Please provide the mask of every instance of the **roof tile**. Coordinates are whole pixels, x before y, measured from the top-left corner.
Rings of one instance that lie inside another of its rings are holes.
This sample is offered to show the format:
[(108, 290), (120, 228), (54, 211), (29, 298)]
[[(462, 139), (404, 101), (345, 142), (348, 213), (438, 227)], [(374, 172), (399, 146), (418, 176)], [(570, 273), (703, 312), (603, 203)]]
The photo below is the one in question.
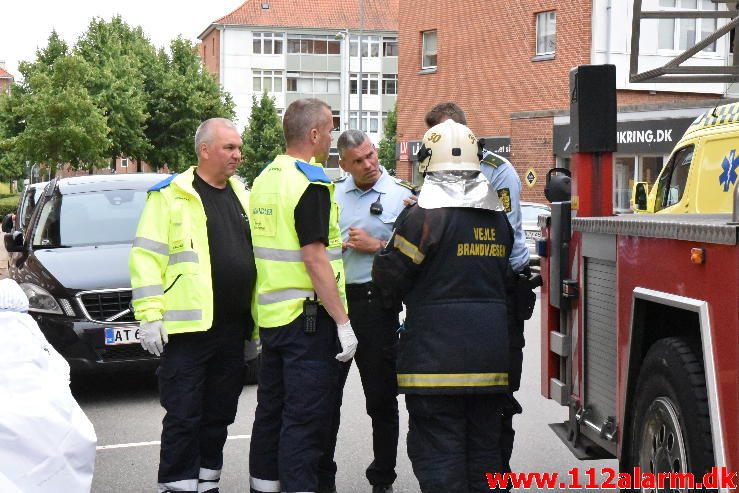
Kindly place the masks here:
[[(229, 14), (217, 20), (212, 24), (232, 25), (273, 26), (303, 28), (355, 29), (398, 31), (398, 0), (313, 0), (309, 2), (304, 0), (246, 0), (242, 5)], [(360, 1), (363, 8), (363, 21), (360, 27)], [(261, 4), (269, 4), (269, 9), (263, 9)]]

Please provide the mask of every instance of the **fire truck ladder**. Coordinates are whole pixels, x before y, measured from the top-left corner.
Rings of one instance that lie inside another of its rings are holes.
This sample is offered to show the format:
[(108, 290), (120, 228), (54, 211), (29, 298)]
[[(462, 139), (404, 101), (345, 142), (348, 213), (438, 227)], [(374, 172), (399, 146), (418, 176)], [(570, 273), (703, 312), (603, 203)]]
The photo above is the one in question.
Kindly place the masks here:
[[(642, 0), (634, 0), (630, 61), (630, 82), (635, 83), (642, 82), (695, 83), (693, 82), (730, 83), (739, 82), (739, 38), (736, 33), (739, 22), (739, 2), (735, 0), (710, 0), (715, 4), (727, 4), (728, 10), (680, 10), (663, 8), (656, 11), (642, 11)], [(731, 19), (727, 24), (719, 28), (690, 48), (685, 50), (665, 65), (654, 69), (639, 73), (638, 67), (641, 21), (648, 19), (702, 19)], [(723, 66), (691, 65), (687, 66), (681, 65), (686, 61), (732, 31), (734, 31), (733, 42), (733, 53), (730, 66)]]

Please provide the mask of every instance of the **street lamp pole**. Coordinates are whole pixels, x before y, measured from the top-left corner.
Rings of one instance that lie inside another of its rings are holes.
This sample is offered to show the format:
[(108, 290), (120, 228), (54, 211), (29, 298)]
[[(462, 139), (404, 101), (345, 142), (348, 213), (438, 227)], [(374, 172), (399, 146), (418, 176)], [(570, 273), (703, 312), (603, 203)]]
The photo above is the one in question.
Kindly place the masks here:
[(340, 76), (341, 90), (341, 110), (340, 115), (342, 131), (349, 129), (350, 105), (350, 33), (348, 29), (344, 29), (336, 34), (335, 38), (341, 40), (341, 72)]
[[(359, 60), (358, 83), (358, 128), (364, 132), (363, 125), (362, 104), (364, 84), (363, 81), (363, 38), (364, 16), (364, 0), (359, 0), (359, 24), (360, 22), (359, 31), (358, 48)], [(369, 45), (368, 50), (369, 52)]]

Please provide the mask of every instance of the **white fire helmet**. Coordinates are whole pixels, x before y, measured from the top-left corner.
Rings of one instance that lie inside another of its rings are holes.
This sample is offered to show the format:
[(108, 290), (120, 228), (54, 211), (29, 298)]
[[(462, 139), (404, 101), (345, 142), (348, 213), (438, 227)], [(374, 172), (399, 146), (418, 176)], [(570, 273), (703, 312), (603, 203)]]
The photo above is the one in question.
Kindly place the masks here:
[(417, 154), (419, 163), (419, 172), (456, 171), (480, 171), (478, 152), (478, 142), (472, 131), (467, 127), (452, 120), (448, 119), (430, 128), (424, 135), (421, 148)]

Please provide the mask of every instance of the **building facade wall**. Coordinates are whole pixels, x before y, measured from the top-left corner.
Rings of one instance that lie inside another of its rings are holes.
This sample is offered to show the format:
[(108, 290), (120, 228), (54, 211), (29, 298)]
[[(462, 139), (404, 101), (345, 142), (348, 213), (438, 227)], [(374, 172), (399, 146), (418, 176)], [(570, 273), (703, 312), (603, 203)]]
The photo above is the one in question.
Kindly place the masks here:
[(220, 42), (220, 35), (221, 31), (218, 29), (213, 29), (206, 37), (202, 39), (198, 47), (199, 54), (207, 70), (215, 75), (220, 81), (220, 59), (221, 55)]
[[(425, 130), (424, 115), (435, 104), (447, 101), (457, 102), (465, 111), (470, 128), (479, 136), (498, 136), (510, 138), (510, 158), (523, 184), (523, 200), (542, 202), (546, 171), (558, 162), (553, 149), (553, 115), (569, 113), (569, 71), (577, 65), (609, 62), (617, 65), (617, 103), (619, 107), (641, 105), (651, 106), (721, 98), (728, 88), (722, 84), (628, 84), (628, 61), (632, 2), (597, 0), (538, 0), (530, 2), (489, 2), (483, 11), (470, 9), (469, 3), (417, 1), (400, 1), (399, 60), (398, 136), (401, 159), (397, 164), (398, 175), (409, 180), (415, 179), (412, 159), (404, 160), (403, 149), (412, 154), (413, 148), (403, 144), (420, 140)], [(553, 57), (536, 57), (536, 15), (551, 10), (556, 11), (556, 50)], [(642, 26), (642, 56), (639, 70), (667, 63), (676, 53), (672, 51), (657, 50), (656, 29)], [(436, 29), (437, 33), (437, 66), (435, 70), (421, 70), (422, 32)], [(715, 53), (701, 54), (699, 63), (721, 64), (726, 62), (725, 46), (719, 44)], [(527, 184), (526, 175), (532, 169), (537, 180), (533, 187)], [(645, 10), (656, 6), (658, 0), (645, 0)], [(606, 35), (605, 25), (611, 26)]]

